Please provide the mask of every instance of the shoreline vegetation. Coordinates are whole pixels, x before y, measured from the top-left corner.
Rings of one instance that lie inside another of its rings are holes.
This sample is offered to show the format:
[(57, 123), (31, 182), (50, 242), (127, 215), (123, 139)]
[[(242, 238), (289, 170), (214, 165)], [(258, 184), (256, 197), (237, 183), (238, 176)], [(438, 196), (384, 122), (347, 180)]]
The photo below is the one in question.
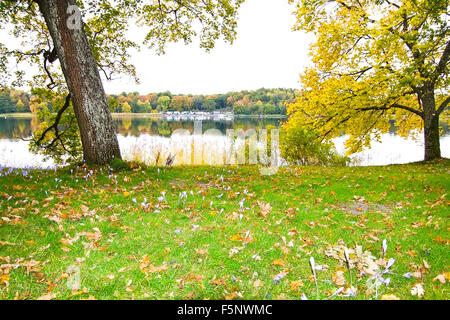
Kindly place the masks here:
[(37, 116), (36, 114), (30, 113), (2, 113), (4, 114), (0, 114), (0, 117), (9, 118), (36, 118)]
[[(250, 115), (286, 115), (287, 106), (297, 98), (301, 96), (301, 91), (294, 89), (283, 89), (285, 88), (271, 89), (262, 88), (255, 90), (245, 90), (237, 92), (230, 92), (223, 94), (199, 95), (185, 94), (173, 94), (169, 91), (157, 93), (141, 94), (138, 92), (115, 94), (106, 94), (108, 104), (113, 113), (123, 113), (144, 114), (170, 112), (231, 112), (235, 114)], [(0, 114), (29, 112), (37, 114), (40, 110), (56, 112), (53, 108), (54, 101), (48, 101), (43, 98), (21, 90), (8, 89), (0, 92)]]
[[(368, 299), (448, 299), (448, 287), (450, 258), (448, 254), (448, 208), (450, 201), (449, 158), (436, 161), (373, 167), (285, 167), (274, 176), (261, 176), (257, 166), (195, 167), (145, 167), (135, 163), (114, 163), (110, 167), (84, 166), (45, 171), (37, 170), (2, 170), (0, 180), (1, 213), (0, 226), (0, 299), (208, 299), (335, 299), (339, 300)], [(314, 277), (310, 267), (311, 256), (315, 262)], [(350, 258), (344, 260), (346, 249)]]

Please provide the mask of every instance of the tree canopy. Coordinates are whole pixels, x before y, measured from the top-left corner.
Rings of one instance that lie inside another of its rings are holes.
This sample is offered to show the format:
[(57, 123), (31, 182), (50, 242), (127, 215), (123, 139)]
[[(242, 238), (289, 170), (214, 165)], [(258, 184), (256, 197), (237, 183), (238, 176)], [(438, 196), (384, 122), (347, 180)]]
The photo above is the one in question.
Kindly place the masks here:
[[(122, 75), (128, 75), (138, 80), (134, 66), (130, 62), (130, 51), (141, 45), (128, 39), (129, 25), (141, 26), (143, 30), (142, 44), (154, 49), (157, 54), (163, 54), (168, 43), (182, 41), (190, 44), (197, 36), (201, 47), (210, 50), (221, 36), (228, 42), (232, 43), (236, 35), (236, 23), (237, 10), (244, 0), (210, 0), (206, 1), (186, 0), (143, 1), (139, 0), (87, 0), (83, 1), (71, 1), (80, 8), (83, 22), (83, 29), (87, 36), (99, 68), (107, 80)], [(0, 30), (10, 31), (13, 36), (21, 40), (14, 49), (0, 41), (0, 85), (12, 84), (13, 86), (27, 84), (31, 87), (45, 87), (51, 79), (50, 74), (60, 90), (66, 89), (58, 66), (52, 68), (50, 64), (44, 66), (44, 52), (53, 50), (53, 45), (45, 21), (39, 12), (38, 1), (20, 0), (6, 0), (0, 2)], [(33, 79), (25, 76), (29, 71), (29, 64), (36, 65), (40, 68)], [(10, 72), (11, 63), (18, 67), (14, 73)]]
[(310, 49), (314, 64), (302, 74), (301, 78), (305, 94), (287, 109), (291, 117), (284, 129), (302, 126), (312, 128), (323, 138), (328, 140), (344, 133), (350, 135), (347, 145), (350, 154), (370, 145), (371, 140), (388, 131), (393, 119), (399, 128), (399, 134), (406, 136), (413, 133), (415, 129), (425, 129), (425, 159), (440, 157), (439, 138), (439, 120), (448, 121), (449, 85), (450, 34), (448, 0), (297, 0), (297, 28), (313, 33), (317, 39)]
[(123, 107), (126, 102), (131, 106), (131, 112), (136, 113), (142, 113), (168, 111), (214, 111), (218, 110), (223, 111), (232, 111), (236, 114), (286, 114), (286, 105), (294, 101), (296, 97), (300, 96), (301, 92), (293, 89), (270, 89), (263, 88), (256, 90), (245, 90), (237, 92), (230, 92), (223, 94), (202, 95), (182, 94), (173, 94), (169, 92), (153, 93), (142, 95), (136, 92), (132, 93), (122, 93), (118, 95), (107, 95), (109, 102), (112, 107), (114, 112), (125, 112)]
[[(256, 90), (245, 90), (237, 92), (230, 92), (222, 94), (201, 95), (183, 94), (173, 94), (170, 92), (165, 92), (142, 94), (135, 92), (115, 94), (107, 94), (106, 96), (112, 112), (121, 113), (129, 112), (134, 113), (157, 113), (163, 111), (232, 111), (236, 114), (269, 114), (285, 115), (287, 105), (292, 102), (301, 95), (301, 91), (293, 89), (285, 89), (281, 88), (273, 89), (261, 88)], [(33, 95), (22, 90), (10, 89), (5, 89), (0, 95), (0, 114), (5, 113), (29, 112), (37, 114), (44, 108), (48, 108), (50, 112), (54, 111), (52, 102), (35, 95)], [(19, 109), (17, 105), (20, 100), (23, 104), (23, 108)], [(126, 102), (129, 106), (124, 106)]]

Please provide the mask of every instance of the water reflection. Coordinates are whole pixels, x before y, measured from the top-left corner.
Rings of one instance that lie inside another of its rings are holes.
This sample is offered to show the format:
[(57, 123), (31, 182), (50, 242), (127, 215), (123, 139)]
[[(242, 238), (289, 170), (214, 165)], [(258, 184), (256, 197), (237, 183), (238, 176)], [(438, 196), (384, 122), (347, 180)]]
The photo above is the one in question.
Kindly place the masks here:
[[(156, 135), (164, 137), (170, 137), (175, 130), (180, 129), (186, 129), (192, 134), (194, 130), (194, 121), (188, 120), (171, 121), (164, 118), (140, 118), (127, 117), (114, 120), (118, 134), (124, 136), (132, 136), (137, 137), (143, 135)], [(224, 136), (227, 129), (242, 129), (247, 130), (251, 128), (256, 130), (261, 129), (279, 128), (281, 120), (267, 118), (263, 119), (255, 118), (236, 118), (232, 121), (218, 120), (203, 120), (202, 123), (203, 131), (210, 129), (218, 129)]]
[[(423, 136), (419, 135), (418, 139), (407, 138), (406, 139), (393, 133), (381, 135), (381, 143), (373, 140), (371, 144), (371, 148), (358, 153), (352, 154), (350, 157), (351, 161), (350, 166), (357, 166), (380, 165), (399, 164), (403, 164), (413, 162), (422, 161), (424, 158), (424, 149)], [(450, 158), (450, 135), (448, 133), (440, 138), (441, 152), (443, 157)], [(337, 150), (341, 154), (345, 154), (344, 143), (348, 136), (344, 136), (334, 139), (333, 141)]]
[[(183, 164), (183, 157), (190, 158), (189, 147), (197, 143), (202, 146), (202, 163), (211, 164), (215, 161), (214, 157), (220, 157), (230, 144), (226, 136), (227, 129), (256, 129), (272, 129), (279, 128), (283, 119), (237, 118), (231, 121), (227, 120), (205, 120), (201, 121), (203, 133), (210, 129), (217, 129), (222, 135), (205, 137), (201, 139), (190, 136), (185, 138), (172, 137), (172, 133), (179, 129), (186, 129), (192, 134), (194, 130), (194, 120), (170, 120), (159, 117), (122, 117), (114, 118), (123, 157), (128, 160), (139, 160), (149, 164), (162, 163), (170, 155), (176, 155), (175, 164)], [(0, 117), (0, 166), (19, 167), (40, 167), (46, 168), (53, 165), (52, 161), (43, 162), (42, 157), (31, 154), (28, 150), (27, 142), (21, 139), (31, 137), (32, 132), (38, 128), (39, 123), (37, 118), (10, 118)], [(351, 156), (352, 165), (381, 165), (410, 162), (423, 160), (423, 139), (420, 135), (418, 140), (401, 138), (395, 134), (396, 128), (392, 126), (389, 134), (382, 135), (382, 143), (372, 142), (372, 148)], [(444, 129), (445, 134), (441, 138), (441, 149), (443, 157), (450, 157), (450, 133), (447, 125)], [(334, 140), (339, 153), (345, 153), (344, 146), (345, 137), (341, 137)], [(157, 161), (158, 153), (160, 157), (160, 162)]]
[[(176, 121), (170, 120), (160, 117), (121, 117), (119, 118), (113, 118), (118, 134), (122, 136), (132, 136), (137, 137), (143, 135), (155, 135), (169, 138), (176, 129), (186, 129), (193, 134), (194, 126), (194, 120), (182, 120)], [(242, 129), (247, 130), (251, 128), (256, 130), (261, 129), (279, 128), (282, 119), (265, 118), (261, 119), (257, 118), (236, 118), (232, 121), (220, 120), (202, 120), (202, 126), (204, 131), (211, 129), (217, 129), (225, 135), (227, 129)], [(39, 126), (39, 122), (37, 118), (24, 118), (0, 117), (0, 139), (15, 139), (28, 138)]]
[(39, 127), (39, 120), (34, 117), (17, 118), (7, 117), (9, 118), (4, 117), (0, 117), (0, 139), (18, 139), (30, 137), (35, 130)]

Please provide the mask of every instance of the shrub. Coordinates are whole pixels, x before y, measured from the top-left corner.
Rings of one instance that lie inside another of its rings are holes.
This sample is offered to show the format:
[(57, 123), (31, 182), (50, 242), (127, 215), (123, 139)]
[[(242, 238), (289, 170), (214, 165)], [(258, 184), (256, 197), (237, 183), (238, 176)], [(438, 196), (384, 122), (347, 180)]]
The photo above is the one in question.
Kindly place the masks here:
[(280, 149), (282, 157), (289, 162), (301, 165), (318, 165), (327, 166), (331, 165), (346, 166), (349, 160), (348, 158), (338, 154), (331, 142), (321, 142), (317, 133), (301, 126), (291, 126), (287, 128), (284, 126), (280, 133)]

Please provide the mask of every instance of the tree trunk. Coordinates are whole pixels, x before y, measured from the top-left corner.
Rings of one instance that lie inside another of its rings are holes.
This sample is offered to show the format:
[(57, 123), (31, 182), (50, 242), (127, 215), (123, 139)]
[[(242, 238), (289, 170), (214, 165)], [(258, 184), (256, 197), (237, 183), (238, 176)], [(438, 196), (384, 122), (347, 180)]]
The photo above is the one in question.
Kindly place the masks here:
[(433, 160), (441, 157), (440, 143), (439, 130), (439, 115), (437, 114), (436, 107), (434, 92), (434, 88), (432, 87), (426, 89), (421, 99), (423, 108), (424, 133), (425, 155), (424, 157), (425, 161)]
[(83, 155), (85, 162), (93, 164), (104, 164), (115, 158), (121, 158), (116, 132), (97, 65), (87, 38), (82, 28), (70, 30), (67, 24), (69, 16), (67, 9), (69, 5), (75, 5), (75, 0), (37, 0), (40, 10), (43, 15), (55, 48), (71, 97), (80, 132), (83, 150)]

